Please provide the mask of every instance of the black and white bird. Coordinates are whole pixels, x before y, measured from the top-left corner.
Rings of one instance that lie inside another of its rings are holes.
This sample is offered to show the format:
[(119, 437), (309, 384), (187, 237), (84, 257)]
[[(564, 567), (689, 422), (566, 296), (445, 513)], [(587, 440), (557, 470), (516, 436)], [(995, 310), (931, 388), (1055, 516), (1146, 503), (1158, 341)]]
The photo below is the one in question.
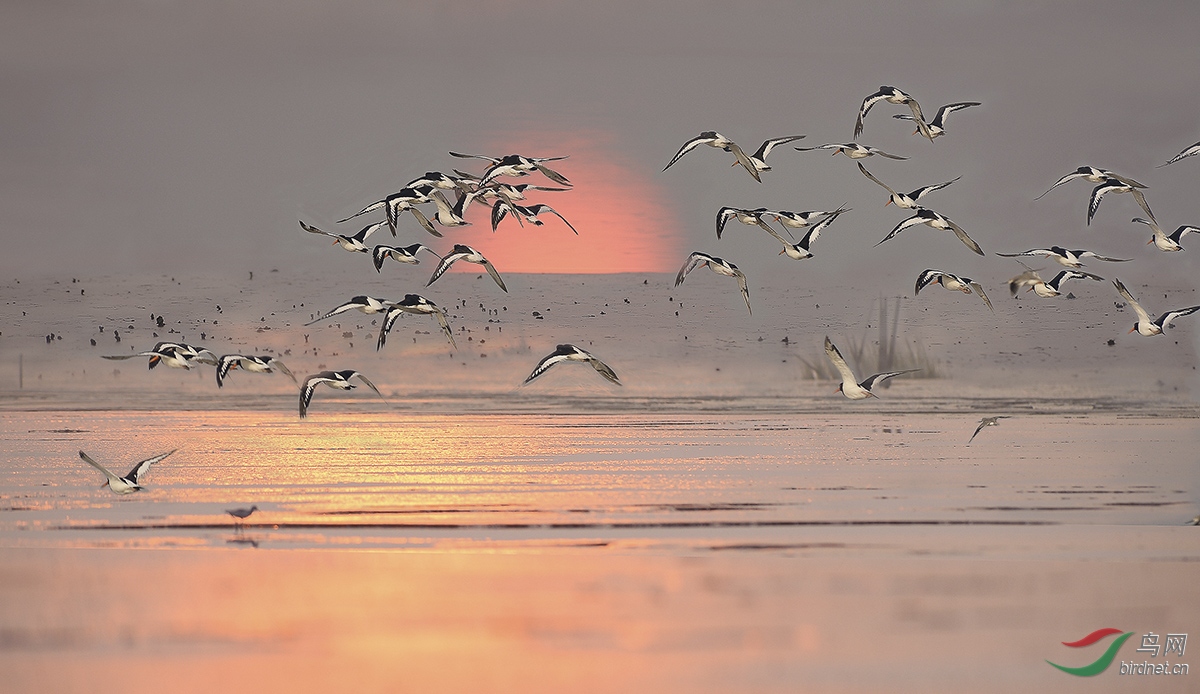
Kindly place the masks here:
[(441, 259), (436, 252), (420, 243), (416, 243), (403, 247), (397, 247), (382, 245), (375, 246), (372, 251), (372, 258), (377, 271), (381, 271), (384, 261), (389, 258), (405, 264), (419, 264), (420, 260), (415, 256), (419, 251), (424, 250)]
[(801, 260), (813, 257), (811, 250), (811, 244), (817, 240), (822, 231), (830, 226), (840, 215), (849, 210), (849, 208), (843, 207), (827, 214), (827, 216), (811, 228), (797, 244), (790, 244), (785, 241), (783, 250), (779, 253), (795, 260)]
[[(770, 171), (772, 167), (765, 163), (765, 159), (775, 147), (801, 139), (805, 138), (807, 135), (795, 135), (765, 140), (759, 148), (754, 154), (748, 155), (749, 160), (760, 174), (766, 171)], [(739, 161), (731, 165), (735, 166), (741, 162)]]
[(1141, 189), (1115, 179), (1109, 179), (1094, 188), (1089, 202), (1087, 223), (1090, 224), (1104, 196), (1110, 193), (1131, 193), (1137, 203), (1146, 213), (1151, 220), (1156, 219), (1149, 207)]
[(721, 207), (716, 216), (716, 235), (719, 240), (729, 218), (733, 218), (743, 224), (751, 226), (757, 226), (785, 244), (789, 243), (781, 235), (764, 220), (764, 215), (770, 214), (766, 208), (748, 209), (729, 207)]
[(974, 293), (978, 294), (990, 310), (994, 310), (990, 301), (981, 284), (969, 278), (934, 269), (926, 269), (917, 277), (914, 294), (919, 295), (920, 290), (932, 283), (936, 283), (949, 290), (954, 290), (969, 294)]
[(1044, 283), (1038, 271), (1031, 268), (1023, 263), (1021, 263), (1026, 270), (1019, 275), (1013, 277), (1008, 280), (1008, 285), (1011, 296), (1015, 298), (1018, 294), (1019, 290), (1026, 287), (1032, 288), (1036, 285)]
[(530, 175), (533, 171), (538, 171), (551, 180), (560, 185), (572, 186), (571, 182), (560, 173), (546, 166), (544, 162), (558, 161), (568, 158), (567, 156), (536, 158), (513, 154), (496, 159), (474, 155), (464, 155), (451, 152), (452, 156), (467, 158), (481, 158), (492, 162), (491, 166), (483, 173), (478, 182), (477, 186), (485, 186), (499, 176), (508, 176), (517, 177)]
[(371, 389), (386, 403), (386, 399), (374, 384), (363, 375), (355, 370), (342, 370), (338, 371), (323, 371), (306, 377), (300, 389), (299, 408), (299, 416), (304, 419), (307, 415), (307, 411), (317, 385), (324, 384), (330, 387), (342, 390), (352, 390), (357, 386), (349, 381), (356, 378)]
[(440, 190), (435, 190), (430, 196), (436, 207), (436, 212), (432, 220), (445, 227), (457, 227), (466, 226), (471, 224), (462, 216), (467, 202), (467, 193), (460, 194), (455, 203), (451, 204)]
[(107, 479), (103, 486), (108, 486), (112, 492), (119, 494), (129, 494), (143, 489), (142, 481), (152, 465), (166, 458), (178, 449), (169, 451), (138, 462), (126, 476), (118, 476), (91, 458), (83, 450), (79, 451), (79, 456), (86, 462), (103, 473)]
[(433, 315), (439, 323), (444, 334), (454, 349), (457, 348), (448, 319), (443, 309), (424, 297), (414, 294), (407, 294), (402, 301), (391, 303), (385, 315), (377, 341), (377, 350), (381, 349), (386, 342), (386, 337), (399, 317), (405, 313), (423, 315)]
[(1185, 158), (1200, 154), (1200, 141), (1186, 148), (1178, 154), (1163, 164), (1155, 168), (1160, 168), (1175, 163)]
[(1184, 250), (1180, 240), (1189, 233), (1200, 233), (1200, 229), (1194, 226), (1184, 225), (1179, 227), (1170, 234), (1166, 234), (1153, 219), (1135, 218), (1131, 222), (1144, 224), (1150, 227), (1153, 233), (1147, 245), (1154, 244), (1157, 249), (1166, 252), (1174, 252)]
[(781, 210), (767, 211), (763, 217), (770, 217), (783, 226), (795, 229), (808, 227), (816, 217), (827, 218), (832, 215), (839, 215), (851, 209), (843, 205), (837, 209), (824, 211), (813, 210), (800, 212)]
[(1127, 262), (1132, 259), (1122, 259), (1103, 256), (1088, 250), (1070, 250), (1057, 246), (1053, 246), (1047, 249), (1032, 249), (1019, 253), (997, 253), (996, 255), (1004, 257), (1040, 257), (1049, 259), (1067, 268), (1076, 269), (1083, 267), (1083, 258), (1090, 258), (1107, 262)]
[(336, 223), (342, 223), (359, 216), (381, 208), (385, 210), (388, 225), (393, 237), (395, 237), (400, 214), (406, 211), (411, 212), (421, 226), (428, 232), (438, 237), (442, 236), (417, 206), (431, 201), (433, 192), (437, 190), (435, 186), (427, 185), (413, 188), (405, 188), (365, 207), (358, 212)]
[(454, 209), (461, 217), (471, 204), (477, 200), (485, 204), (500, 199), (513, 203), (526, 199), (526, 191), (566, 192), (572, 188), (544, 186), (529, 184), (513, 184), (496, 180), (492, 180), (488, 185), (477, 188), (459, 199)]
[(566, 361), (587, 362), (602, 376), (607, 380), (617, 385), (622, 385), (613, 369), (590, 353), (572, 344), (559, 344), (553, 352), (540, 360), (532, 372), (524, 381), (522, 385), (528, 384), (555, 364)]
[(907, 157), (890, 154), (877, 148), (860, 144), (856, 142), (849, 143), (830, 143), (808, 148), (794, 147), (798, 151), (811, 151), (820, 149), (833, 150), (833, 157), (840, 152), (851, 158), (856, 160), (876, 155), (897, 160), (906, 160)]
[(969, 443), (985, 428), (991, 426), (998, 426), (1000, 419), (1009, 418), (1011, 416), (1000, 415), (982, 418), (968, 442)]
[(698, 252), (693, 252), (677, 274), (675, 286), (679, 286), (687, 275), (694, 269), (698, 267), (706, 266), (714, 272), (721, 275), (736, 278), (739, 284), (740, 291), (751, 314), (752, 312), (747, 281), (743, 272), (735, 265), (721, 258)]
[(664, 172), (677, 162), (682, 156), (701, 145), (705, 145), (733, 153), (738, 163), (742, 165), (755, 180), (761, 182), (758, 168), (735, 142), (714, 131), (705, 131), (683, 144), (677, 153), (664, 168)]
[(960, 226), (948, 218), (930, 209), (918, 207), (915, 214), (899, 223), (886, 237), (876, 244), (877, 246), (889, 240), (907, 228), (920, 224), (925, 224), (935, 229), (952, 231), (959, 239), (965, 245), (978, 255), (985, 255), (980, 246), (972, 239), (966, 233)]
[(477, 250), (465, 244), (456, 244), (450, 252), (442, 258), (427, 284), (429, 286), (446, 272), (453, 263), (460, 260), (476, 264), (482, 265), (498, 286), (507, 293), (507, 289), (502, 279), (492, 263)]
[(1150, 336), (1161, 335), (1170, 325), (1175, 318), (1192, 314), (1200, 310), (1200, 306), (1194, 306), (1165, 312), (1155, 319), (1151, 319), (1149, 315), (1133, 297), (1118, 279), (1114, 279), (1114, 285), (1118, 291), (1133, 309), (1137, 315), (1138, 320), (1131, 329), (1130, 333), (1135, 331), (1144, 336)]
[(898, 192), (873, 175), (859, 161), (858, 168), (867, 178), (884, 188), (890, 193), (889, 199), (884, 205), (895, 204), (898, 208), (915, 209), (919, 207), (917, 200), (934, 191), (942, 189), (957, 181), (961, 176), (946, 182), (919, 188), (909, 193)]
[(854, 137), (858, 138), (864, 130), (864, 120), (868, 112), (877, 102), (884, 101), (898, 105), (905, 105), (909, 107), (912, 117), (921, 133), (932, 141), (933, 137), (928, 125), (923, 116), (921, 108), (915, 99), (906, 93), (895, 87), (885, 85), (880, 87), (878, 91), (864, 98), (860, 107), (854, 131)]
[(160, 342), (149, 350), (125, 355), (102, 355), (104, 359), (115, 360), (124, 360), (144, 356), (149, 357), (148, 364), (148, 369), (155, 369), (161, 362), (169, 367), (190, 370), (194, 364), (218, 365), (218, 357), (209, 350), (195, 347), (186, 343)]
[(340, 245), (343, 249), (353, 252), (368, 252), (368, 248), (365, 244), (366, 238), (379, 229), (386, 226), (387, 222), (380, 222), (363, 227), (360, 231), (352, 235), (346, 235), (328, 232), (307, 224), (300, 219), (299, 224), (304, 231), (311, 233), (323, 235), (334, 239), (334, 245)]
[(536, 226), (541, 226), (545, 224), (538, 216), (543, 213), (553, 214), (559, 218), (578, 236), (578, 232), (565, 217), (546, 204), (537, 204), (529, 206), (516, 205), (503, 199), (499, 199), (494, 203), (491, 218), (493, 231), (495, 231), (499, 223), (508, 213), (522, 223), (527, 221)]
[(262, 373), (271, 373), (278, 371), (289, 377), (294, 383), (298, 383), (294, 375), (281, 360), (273, 356), (259, 355), (226, 354), (220, 357), (216, 369), (216, 377), (218, 386), (223, 388), (223, 381), (231, 370), (239, 368), (249, 372)]
[(463, 194), (470, 192), (470, 188), (464, 180), (460, 177), (452, 176), (439, 171), (430, 171), (406, 184), (405, 188), (414, 188), (431, 186), (443, 190), (456, 190)]
[[(1062, 270), (1048, 282), (1044, 281), (1035, 271), (1019, 284), (1027, 287), (1027, 291), (1032, 291), (1038, 296), (1044, 298), (1058, 297), (1061, 293), (1061, 284), (1069, 280), (1078, 279), (1089, 279), (1101, 282), (1104, 278), (1091, 273), (1075, 270)], [(1010, 292), (1015, 293), (1013, 282), (1010, 280)]]
[(1081, 166), (1077, 170), (1062, 177), (1044, 193), (1038, 196), (1035, 200), (1040, 199), (1056, 188), (1072, 180), (1081, 179), (1097, 184), (1106, 182), (1108, 180), (1115, 180), (1136, 188), (1146, 188), (1146, 186), (1132, 179), (1117, 174), (1111, 171), (1090, 166)]
[(826, 335), (824, 345), (826, 355), (842, 377), (842, 382), (835, 392), (840, 392), (847, 398), (853, 400), (859, 400), (877, 396), (872, 391), (875, 385), (895, 376), (919, 370), (917, 369), (890, 371), (875, 374), (858, 383), (854, 373), (831, 340)]
[(305, 324), (307, 326), (311, 325), (336, 315), (352, 310), (356, 310), (366, 314), (385, 313), (396, 302), (386, 299), (381, 299), (364, 295), (358, 295), (317, 318)]
[[(945, 126), (951, 113), (971, 107), (981, 105), (981, 102), (958, 102), (945, 105), (939, 108), (933, 119), (925, 124), (928, 130), (927, 137), (932, 140), (946, 133)], [(915, 121), (914, 114), (895, 114), (892, 118), (903, 120)], [(913, 134), (923, 133), (918, 122), (917, 129)]]

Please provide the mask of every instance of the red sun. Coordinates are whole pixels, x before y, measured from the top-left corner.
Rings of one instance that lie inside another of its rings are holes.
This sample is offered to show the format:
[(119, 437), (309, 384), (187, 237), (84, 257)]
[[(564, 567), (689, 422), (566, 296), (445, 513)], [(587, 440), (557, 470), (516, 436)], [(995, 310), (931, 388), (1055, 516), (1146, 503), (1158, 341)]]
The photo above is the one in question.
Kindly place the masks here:
[[(573, 185), (567, 192), (529, 191), (521, 205), (546, 204), (566, 218), (580, 233), (576, 234), (560, 219), (547, 211), (538, 216), (544, 225), (521, 224), (507, 215), (492, 233), (489, 208), (477, 203), (468, 209), (466, 216), (472, 225), (446, 231), (447, 240), (471, 245), (484, 254), (503, 273), (585, 273), (672, 272), (678, 260), (680, 226), (672, 210), (664, 204), (665, 194), (648, 173), (630, 164), (612, 149), (613, 135), (602, 132), (548, 132), (522, 133), (496, 140), (484, 154), (494, 157), (515, 153), (531, 157), (570, 156), (546, 165), (566, 177)], [(537, 172), (529, 176), (501, 179), (510, 183), (562, 187)], [(488, 164), (480, 159), (475, 167), (464, 159), (458, 169), (481, 174)], [(468, 266), (455, 269), (478, 272), (478, 268)]]

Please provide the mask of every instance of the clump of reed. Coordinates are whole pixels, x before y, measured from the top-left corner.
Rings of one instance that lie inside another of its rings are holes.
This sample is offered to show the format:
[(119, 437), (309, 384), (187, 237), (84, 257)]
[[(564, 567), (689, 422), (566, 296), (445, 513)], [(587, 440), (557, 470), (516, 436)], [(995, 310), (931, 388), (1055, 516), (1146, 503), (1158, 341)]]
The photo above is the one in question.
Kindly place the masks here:
[[(920, 370), (904, 376), (908, 378), (935, 378), (939, 376), (935, 361), (929, 357), (922, 345), (899, 337), (900, 311), (900, 296), (895, 299), (895, 307), (890, 316), (888, 299), (880, 297), (879, 305), (878, 338), (872, 342), (866, 334), (857, 339), (850, 337), (837, 341), (838, 348), (860, 379), (875, 373), (890, 371), (914, 369)], [(804, 367), (803, 378), (814, 380), (840, 380), (841, 376), (820, 347), (819, 355), (811, 358), (797, 357)], [(887, 388), (891, 381), (884, 381), (881, 386)]]

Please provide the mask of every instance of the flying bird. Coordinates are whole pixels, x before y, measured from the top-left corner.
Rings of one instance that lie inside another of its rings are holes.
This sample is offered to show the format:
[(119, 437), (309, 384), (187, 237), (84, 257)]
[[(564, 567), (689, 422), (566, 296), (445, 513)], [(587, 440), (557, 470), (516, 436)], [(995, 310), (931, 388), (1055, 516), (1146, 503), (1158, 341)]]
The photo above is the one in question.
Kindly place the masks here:
[(299, 410), (299, 416), (304, 419), (307, 415), (307, 411), (317, 385), (324, 384), (330, 387), (342, 390), (352, 390), (357, 386), (349, 381), (353, 378), (357, 378), (377, 394), (386, 403), (386, 399), (374, 384), (363, 375), (355, 370), (343, 370), (339, 371), (322, 371), (307, 377), (300, 389)]
[(844, 207), (830, 213), (822, 220), (811, 228), (799, 242), (795, 244), (784, 243), (784, 247), (780, 254), (796, 260), (801, 260), (813, 257), (810, 248), (811, 244), (816, 241), (822, 231), (827, 228), (843, 213), (850, 209)]
[(1147, 188), (1133, 179), (1121, 176), (1111, 171), (1090, 166), (1081, 166), (1077, 170), (1062, 177), (1044, 193), (1038, 196), (1035, 200), (1040, 199), (1056, 188), (1072, 180), (1081, 178), (1087, 181), (1099, 184), (1111, 179), (1136, 188)]
[(452, 264), (459, 260), (482, 265), (498, 286), (507, 293), (507, 289), (501, 277), (495, 268), (480, 252), (465, 244), (456, 244), (448, 255), (442, 258), (427, 284), (429, 286), (446, 272)]
[(159, 342), (150, 350), (124, 355), (102, 355), (104, 359), (115, 360), (123, 360), (143, 356), (149, 357), (148, 368), (153, 370), (161, 362), (169, 367), (190, 370), (194, 363), (214, 365), (218, 363), (217, 357), (211, 351), (184, 343)]
[(609, 381), (617, 385), (621, 385), (617, 375), (609, 366), (588, 352), (572, 344), (559, 344), (552, 353), (541, 359), (529, 376), (525, 379), (522, 385), (528, 384), (557, 363), (568, 361), (587, 362), (602, 376)]
[(1032, 249), (1019, 253), (997, 253), (996, 255), (1004, 257), (1040, 257), (1047, 258), (1067, 268), (1077, 269), (1083, 266), (1082, 258), (1093, 258), (1100, 261), (1111, 262), (1127, 262), (1132, 259), (1122, 259), (1103, 256), (1087, 250), (1070, 250), (1057, 246), (1053, 246), (1048, 249)]
[(1160, 168), (1175, 163), (1185, 158), (1200, 154), (1200, 141), (1195, 144), (1186, 148), (1178, 154), (1163, 164), (1155, 168)]
[[(926, 124), (928, 131), (927, 137), (931, 140), (945, 134), (945, 125), (948, 118), (951, 113), (971, 107), (981, 105), (981, 102), (957, 102), (959, 103), (948, 104), (940, 108), (933, 119)], [(895, 114), (892, 118), (904, 120), (914, 120), (914, 116), (909, 114)], [(923, 133), (918, 122), (918, 128), (913, 134)]]
[(1094, 188), (1091, 197), (1089, 204), (1087, 221), (1089, 225), (1100, 204), (1103, 197), (1109, 193), (1131, 193), (1138, 204), (1152, 220), (1155, 218), (1147, 203), (1144, 195), (1139, 188), (1114, 179), (1109, 179)]
[(684, 144), (677, 153), (664, 168), (664, 172), (674, 164), (685, 154), (701, 145), (705, 145), (733, 153), (737, 160), (755, 180), (761, 182), (758, 168), (735, 142), (714, 131), (704, 131)]
[(721, 207), (716, 216), (716, 235), (719, 240), (728, 220), (733, 218), (745, 225), (757, 226), (787, 245), (785, 239), (762, 218), (769, 213), (766, 208), (748, 209), (729, 207)]
[(901, 222), (882, 240), (875, 245), (877, 246), (889, 240), (905, 229), (920, 224), (925, 224), (935, 229), (952, 231), (966, 246), (979, 255), (985, 255), (980, 246), (972, 239), (966, 233), (961, 227), (948, 218), (930, 209), (918, 207), (914, 215)]
[(826, 355), (841, 375), (843, 381), (835, 392), (840, 392), (847, 398), (853, 400), (865, 399), (869, 397), (878, 397), (871, 391), (875, 385), (895, 376), (920, 370), (916, 369), (882, 372), (873, 375), (858, 383), (856, 377), (837, 348), (826, 335), (824, 345)]
[(819, 217), (827, 218), (831, 215), (839, 215), (851, 209), (843, 205), (836, 210), (828, 211), (815, 211), (817, 210), (798, 212), (781, 210), (764, 212), (764, 217), (772, 217), (777, 222), (786, 227), (793, 228), (804, 228), (809, 226), (814, 218)]
[(1153, 243), (1160, 251), (1171, 252), (1184, 250), (1180, 240), (1189, 233), (1200, 233), (1200, 228), (1186, 225), (1179, 227), (1169, 235), (1164, 232), (1153, 219), (1149, 220), (1142, 218), (1133, 218), (1132, 222), (1144, 224), (1150, 227), (1153, 233), (1147, 245)]
[(921, 133), (932, 141), (933, 137), (928, 125), (924, 118), (920, 107), (916, 100), (906, 93), (897, 88), (885, 85), (880, 87), (877, 92), (865, 97), (861, 104), (854, 131), (854, 137), (858, 138), (863, 131), (864, 126), (863, 121), (869, 111), (877, 102), (884, 101), (898, 105), (907, 105), (911, 111), (911, 115)]
[(991, 426), (998, 426), (1000, 419), (1009, 418), (1011, 416), (999, 415), (998, 416), (986, 417), (982, 418), (968, 442), (969, 443), (985, 428)]
[(499, 199), (494, 203), (491, 220), (494, 233), (500, 221), (509, 213), (520, 222), (528, 221), (536, 226), (541, 226), (545, 223), (537, 217), (543, 213), (549, 213), (558, 217), (578, 236), (578, 232), (566, 218), (549, 206), (544, 204), (537, 204), (530, 206), (523, 206), (510, 203), (503, 199)]
[(228, 354), (220, 357), (216, 368), (216, 379), (219, 387), (223, 387), (223, 381), (227, 376), (230, 370), (240, 368), (246, 371), (260, 373), (272, 373), (277, 370), (292, 379), (293, 383), (297, 383), (296, 377), (279, 358), (271, 356)]
[(385, 313), (394, 304), (392, 300), (380, 299), (364, 295), (358, 295), (317, 318), (305, 324), (306, 327), (338, 314), (352, 310), (357, 310), (365, 314)]
[[(1044, 281), (1036, 272), (1019, 284), (1027, 287), (1027, 291), (1032, 291), (1038, 296), (1044, 298), (1051, 298), (1061, 295), (1061, 286), (1063, 282), (1074, 279), (1089, 279), (1101, 282), (1104, 278), (1093, 274), (1077, 270), (1062, 270), (1048, 282)], [(1010, 280), (1010, 292), (1015, 294), (1016, 290)]]
[(1175, 318), (1192, 314), (1200, 310), (1200, 306), (1195, 306), (1169, 311), (1152, 320), (1149, 315), (1133, 297), (1118, 279), (1114, 279), (1114, 286), (1134, 310), (1138, 317), (1138, 321), (1129, 332), (1137, 331), (1139, 334), (1147, 337), (1162, 334), (1170, 325)]
[(906, 194), (893, 189), (872, 174), (859, 162), (858, 167), (867, 178), (884, 188), (890, 193), (889, 199), (884, 205), (895, 204), (898, 208), (913, 209), (920, 207), (916, 201), (931, 192), (945, 188), (961, 178), (961, 176), (943, 183), (922, 187)]
[(687, 274), (697, 267), (706, 266), (714, 272), (721, 275), (736, 278), (739, 284), (740, 290), (748, 309), (752, 314), (746, 277), (736, 265), (718, 257), (712, 256), (699, 252), (692, 252), (676, 277), (675, 286), (680, 286)]
[[(752, 163), (756, 171), (761, 172), (768, 171), (773, 168), (764, 162), (766, 158), (774, 148), (780, 145), (792, 142), (806, 137), (806, 135), (795, 135), (765, 140), (757, 151), (753, 154), (748, 156), (749, 161)], [(735, 166), (741, 162), (739, 161), (731, 165)]]
[(819, 149), (833, 150), (833, 156), (841, 152), (852, 159), (862, 159), (867, 157), (876, 155), (897, 160), (905, 160), (908, 158), (887, 153), (879, 149), (854, 142), (849, 143), (830, 143), (808, 148), (794, 147), (798, 151), (811, 151)]
[(364, 242), (373, 233), (387, 224), (385, 221), (365, 226), (358, 233), (351, 235), (346, 235), (328, 232), (307, 224), (300, 219), (299, 224), (304, 231), (311, 233), (323, 235), (334, 239), (334, 245), (340, 245), (343, 249), (353, 252), (369, 252)]
[(432, 195), (436, 188), (430, 185), (411, 188), (405, 188), (365, 207), (358, 212), (337, 222), (342, 223), (359, 216), (381, 208), (385, 209), (389, 228), (395, 238), (399, 216), (403, 211), (411, 212), (421, 226), (428, 232), (441, 238), (441, 233), (436, 230), (422, 212), (415, 206), (432, 201)]
[(463, 158), (478, 158), (491, 162), (489, 168), (482, 174), (477, 183), (481, 187), (486, 185), (499, 176), (505, 176), (518, 177), (530, 175), (533, 171), (537, 171), (556, 183), (568, 186), (572, 185), (568, 179), (558, 172), (544, 165), (547, 162), (565, 160), (567, 156), (536, 158), (513, 154), (507, 155), (498, 159), (479, 155), (468, 155), (450, 152), (452, 156)]
[(103, 473), (107, 479), (103, 486), (108, 486), (112, 492), (119, 494), (129, 494), (143, 489), (141, 481), (152, 465), (166, 458), (178, 449), (169, 451), (138, 462), (126, 476), (118, 476), (91, 458), (83, 451), (79, 451), (79, 456), (86, 462)]
[(1031, 268), (1023, 263), (1020, 264), (1027, 269), (1021, 274), (1011, 278), (1008, 282), (1008, 286), (1010, 291), (1010, 295), (1015, 298), (1021, 288), (1027, 287), (1032, 288), (1037, 285), (1044, 283), (1043, 278), (1039, 275), (1038, 271)]
[(401, 314), (406, 313), (424, 315), (433, 315), (439, 323), (443, 332), (454, 349), (456, 349), (456, 345), (445, 311), (431, 301), (419, 295), (413, 294), (408, 294), (399, 302), (392, 302), (385, 315), (377, 342), (377, 350), (381, 349), (386, 341), (386, 337)]
[(372, 258), (377, 271), (381, 271), (384, 261), (388, 258), (407, 264), (419, 264), (420, 260), (415, 255), (422, 250), (427, 251), (440, 259), (439, 255), (430, 248), (419, 243), (403, 247), (397, 247), (382, 245), (375, 246), (372, 251)]
[(978, 294), (990, 310), (994, 310), (991, 303), (982, 286), (970, 278), (960, 276), (934, 269), (926, 269), (919, 276), (916, 281), (914, 294), (919, 295), (919, 291), (930, 284), (936, 283), (949, 290), (955, 290), (970, 294), (974, 292)]

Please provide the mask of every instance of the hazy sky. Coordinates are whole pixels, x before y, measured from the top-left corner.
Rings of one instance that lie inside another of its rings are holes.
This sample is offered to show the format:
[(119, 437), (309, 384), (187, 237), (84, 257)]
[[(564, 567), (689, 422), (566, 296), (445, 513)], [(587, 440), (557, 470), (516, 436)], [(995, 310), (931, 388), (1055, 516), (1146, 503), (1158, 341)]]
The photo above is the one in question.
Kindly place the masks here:
[[(473, 165), (447, 156), (448, 149), (489, 154), (572, 155), (558, 167), (578, 189), (540, 195), (581, 229), (579, 238), (554, 220), (539, 230), (506, 222), (494, 236), (477, 210), (473, 226), (434, 240), (409, 221), (398, 240), (430, 242), (441, 251), (459, 239), (508, 257), (509, 269), (575, 268), (573, 257), (588, 257), (589, 268), (676, 270), (691, 249), (724, 256), (764, 281), (797, 276), (850, 283), (852, 272), (912, 278), (926, 266), (993, 281), (1013, 274), (1016, 264), (991, 253), (1055, 244), (1137, 259), (1120, 270), (1135, 282), (1194, 275), (1199, 247), (1169, 256), (1144, 245), (1150, 233), (1128, 221), (1142, 213), (1127, 195), (1106, 198), (1090, 228), (1084, 226), (1091, 183), (1073, 182), (1034, 202), (1053, 181), (1084, 163), (1109, 168), (1148, 183), (1147, 197), (1164, 228), (1200, 223), (1200, 157), (1154, 169), (1200, 137), (1194, 33), (1200, 18), (1196, 3), (1060, 2), (627, 2), (206, 2), (117, 0), (93, 2), (7, 2), (0, 7), (0, 221), (6, 242), (0, 268), (6, 275), (221, 272), (340, 263), (366, 262), (299, 230), (297, 218), (325, 227), (426, 171)], [(707, 148), (694, 151), (667, 172), (660, 171), (679, 146), (702, 130), (716, 129), (752, 150), (766, 137), (807, 133), (806, 145), (851, 141), (857, 105), (883, 83), (916, 95), (930, 115), (943, 103), (978, 99), (984, 106), (957, 114), (935, 144), (912, 136), (909, 124), (889, 118), (903, 108), (881, 103), (869, 114), (861, 141), (912, 158), (908, 161), (865, 161), (876, 175), (903, 191), (960, 176), (961, 181), (925, 201), (958, 222), (990, 253), (979, 259), (949, 235), (920, 226), (876, 249), (872, 246), (905, 216), (843, 156), (778, 149), (761, 186), (730, 165), (731, 155)], [(761, 231), (736, 225), (718, 242), (712, 220), (721, 205), (824, 210), (848, 201), (852, 208), (813, 249), (818, 257), (798, 265), (776, 255), (779, 246)]]

